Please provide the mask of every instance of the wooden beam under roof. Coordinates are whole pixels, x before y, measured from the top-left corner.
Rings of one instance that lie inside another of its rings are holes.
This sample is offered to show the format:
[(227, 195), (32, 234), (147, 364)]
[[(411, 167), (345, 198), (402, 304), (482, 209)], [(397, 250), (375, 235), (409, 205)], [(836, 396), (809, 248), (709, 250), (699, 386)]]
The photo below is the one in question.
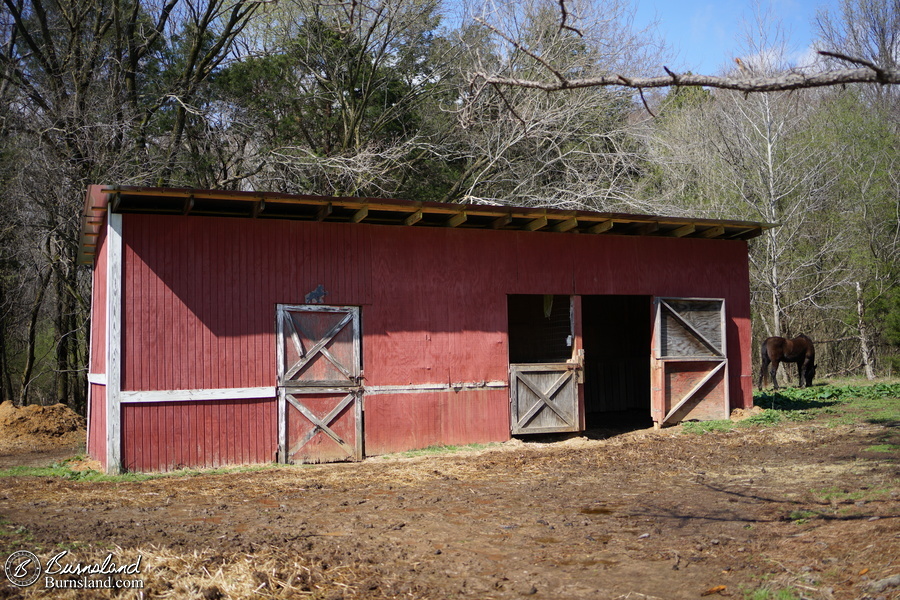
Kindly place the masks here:
[(578, 220), (576, 217), (572, 217), (553, 226), (551, 230), (554, 232), (562, 233), (578, 227)]
[(423, 212), (420, 208), (419, 210), (410, 215), (403, 220), (403, 224), (407, 226), (413, 225), (419, 221), (423, 218)]
[(445, 224), (449, 227), (456, 227), (463, 223), (467, 220), (467, 216), (466, 211), (462, 211), (448, 219)]
[(691, 224), (687, 224), (679, 227), (667, 233), (667, 235), (673, 237), (683, 237), (695, 233), (696, 229), (695, 225)]
[(358, 223), (365, 219), (368, 216), (369, 210), (367, 206), (358, 209), (351, 217), (350, 221), (354, 223)]
[(725, 232), (724, 226), (718, 225), (709, 228), (703, 231), (699, 232), (699, 237), (711, 239), (723, 236)]
[(591, 226), (588, 230), (590, 233), (597, 234), (603, 233), (609, 230), (613, 227), (614, 223), (611, 219), (607, 219), (595, 225)]
[(260, 199), (253, 205), (252, 216), (254, 218), (258, 218), (261, 213), (265, 210), (265, 199)]
[(501, 229), (511, 223), (513, 219), (510, 214), (506, 214), (492, 221), (490, 225), (492, 229)]
[(323, 221), (331, 214), (333, 210), (333, 206), (331, 202), (328, 202), (320, 207), (316, 214), (316, 221)]
[(638, 224), (635, 228), (636, 235), (644, 236), (654, 234), (659, 230), (660, 224), (655, 221)]
[(523, 228), (528, 231), (535, 231), (543, 228), (547, 226), (548, 220), (546, 216), (541, 217), (533, 220), (526, 224)]

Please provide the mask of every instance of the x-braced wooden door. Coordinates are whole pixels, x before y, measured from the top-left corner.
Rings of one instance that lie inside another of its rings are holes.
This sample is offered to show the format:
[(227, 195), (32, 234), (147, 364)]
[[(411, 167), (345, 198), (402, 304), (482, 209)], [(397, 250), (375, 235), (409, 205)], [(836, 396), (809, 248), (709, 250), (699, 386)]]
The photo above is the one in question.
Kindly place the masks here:
[(359, 308), (315, 305), (278, 305), (276, 309), (277, 338), (279, 461), (293, 463), (315, 463), (363, 459), (361, 366)]
[(578, 386), (580, 365), (568, 363), (556, 364), (510, 364), (511, 408), (511, 435), (566, 432), (580, 431)]
[(712, 420), (729, 418), (728, 374), (725, 332), (725, 307), (723, 299), (655, 298), (654, 341), (652, 360), (652, 416), (657, 425), (673, 424), (685, 420)]

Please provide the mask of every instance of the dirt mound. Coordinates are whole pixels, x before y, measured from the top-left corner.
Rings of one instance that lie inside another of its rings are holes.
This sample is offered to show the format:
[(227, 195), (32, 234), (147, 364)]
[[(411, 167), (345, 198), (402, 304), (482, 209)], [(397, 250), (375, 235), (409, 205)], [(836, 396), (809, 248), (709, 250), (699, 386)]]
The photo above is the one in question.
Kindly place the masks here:
[(63, 404), (56, 404), (51, 406), (29, 405), (18, 409), (9, 400), (0, 404), (0, 453), (68, 446), (73, 446), (83, 442), (85, 433), (85, 419)]

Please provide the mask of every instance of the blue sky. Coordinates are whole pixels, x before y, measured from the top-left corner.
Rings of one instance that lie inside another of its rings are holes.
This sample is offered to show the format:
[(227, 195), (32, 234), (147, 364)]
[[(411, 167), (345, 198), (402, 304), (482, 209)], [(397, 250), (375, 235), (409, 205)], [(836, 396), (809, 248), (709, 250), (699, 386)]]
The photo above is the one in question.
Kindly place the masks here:
[[(659, 32), (673, 50), (678, 52), (678, 63), (666, 65), (678, 71), (691, 71), (697, 74), (716, 74), (725, 66), (733, 65), (733, 57), (741, 55), (742, 34), (746, 31), (745, 22), (752, 22), (755, 3), (751, 0), (728, 1), (688, 0), (677, 1), (655, 0), (636, 0), (635, 28), (640, 29), (657, 18)], [(770, 7), (774, 17), (780, 20), (787, 35), (789, 52), (796, 58), (803, 56), (808, 50), (816, 35), (814, 21), (818, 9), (825, 8), (834, 13), (838, 5), (837, 0), (775, 0), (761, 5)]]

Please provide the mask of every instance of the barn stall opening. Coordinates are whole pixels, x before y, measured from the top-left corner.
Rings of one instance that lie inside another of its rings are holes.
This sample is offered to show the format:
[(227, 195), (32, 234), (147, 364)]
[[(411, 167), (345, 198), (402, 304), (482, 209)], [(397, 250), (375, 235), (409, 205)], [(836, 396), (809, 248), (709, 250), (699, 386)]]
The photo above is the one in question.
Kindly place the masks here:
[(751, 407), (750, 313), (747, 242), (768, 227), (759, 223), (511, 207), (202, 190), (92, 186), (87, 193), (81, 251), (83, 260), (93, 265), (88, 452), (109, 470), (156, 471), (227, 464), (348, 460), (434, 445), (504, 441), (515, 435), (583, 431), (627, 420), (636, 426), (667, 425), (687, 419), (724, 419), (734, 407)]

